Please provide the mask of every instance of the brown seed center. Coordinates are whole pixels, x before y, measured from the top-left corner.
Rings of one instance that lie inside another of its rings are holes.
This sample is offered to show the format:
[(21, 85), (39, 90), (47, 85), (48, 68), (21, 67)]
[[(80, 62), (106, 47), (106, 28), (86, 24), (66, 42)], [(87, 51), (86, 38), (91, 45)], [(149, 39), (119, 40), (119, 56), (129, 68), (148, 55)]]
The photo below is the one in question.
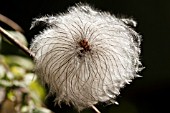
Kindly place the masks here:
[(85, 52), (90, 51), (90, 47), (88, 42), (87, 39), (82, 39), (79, 43), (80, 47), (81, 47), (84, 49), (80, 52)]

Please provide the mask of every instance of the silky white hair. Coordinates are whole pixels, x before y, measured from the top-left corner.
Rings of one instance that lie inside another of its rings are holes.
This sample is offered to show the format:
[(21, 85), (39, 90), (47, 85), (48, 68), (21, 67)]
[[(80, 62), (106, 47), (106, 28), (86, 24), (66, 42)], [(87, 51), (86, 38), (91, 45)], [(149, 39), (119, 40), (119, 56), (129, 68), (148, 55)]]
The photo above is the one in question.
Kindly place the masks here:
[(136, 22), (131, 19), (122, 18), (118, 18), (111, 14), (107, 12), (103, 12), (93, 9), (88, 5), (84, 5), (79, 5), (69, 8), (68, 12), (54, 16), (46, 16), (36, 19), (35, 20), (32, 25), (32, 28), (40, 22), (44, 22), (49, 25), (46, 29), (39, 33), (32, 42), (30, 50), (35, 56), (35, 72), (38, 76), (43, 85), (47, 85), (49, 89), (49, 95), (56, 95), (55, 103), (59, 104), (64, 101), (67, 104), (71, 104), (80, 111), (81, 110), (96, 104), (99, 102), (105, 102), (116, 103), (116, 96), (120, 94), (120, 88), (124, 87), (125, 84), (129, 84), (134, 78), (139, 76), (138, 73), (142, 69), (140, 59), (139, 61), (141, 36), (136, 32), (134, 30), (131, 26), (136, 26)]

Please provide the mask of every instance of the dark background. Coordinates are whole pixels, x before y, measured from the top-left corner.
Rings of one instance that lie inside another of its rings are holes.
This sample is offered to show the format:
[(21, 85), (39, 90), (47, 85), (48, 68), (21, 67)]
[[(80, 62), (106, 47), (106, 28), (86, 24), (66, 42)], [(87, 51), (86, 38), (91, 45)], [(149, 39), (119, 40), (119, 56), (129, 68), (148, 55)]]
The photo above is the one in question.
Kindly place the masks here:
[[(132, 17), (139, 23), (136, 29), (143, 37), (142, 45), (141, 46), (142, 50), (141, 59), (143, 64), (146, 68), (141, 72), (142, 78), (136, 78), (132, 83), (121, 90), (121, 94), (117, 99), (120, 105), (107, 105), (101, 104), (97, 106), (103, 113), (164, 113), (169, 111), (170, 91), (170, 34), (170, 0), (108, 0), (81, 0), (82, 4), (83, 2), (88, 3), (95, 7), (104, 11), (108, 11), (118, 16), (123, 15), (128, 17)], [(80, 1), (80, 0), (18, 0), (1, 0), (0, 5), (0, 13), (6, 16), (14, 21), (20, 25), (24, 29), (25, 33), (24, 33), (30, 43), (32, 37), (29, 37), (29, 29), (33, 18), (45, 15), (46, 14), (53, 14), (58, 13), (65, 12), (69, 6), (71, 6)], [(76, 112), (71, 108), (67, 107), (63, 104), (62, 108), (56, 107), (55, 110), (52, 106), (52, 100), (49, 99), (47, 103), (48, 103), (49, 108), (54, 110), (58, 113), (67, 113)], [(92, 113), (92, 110), (84, 110), (83, 113)]]

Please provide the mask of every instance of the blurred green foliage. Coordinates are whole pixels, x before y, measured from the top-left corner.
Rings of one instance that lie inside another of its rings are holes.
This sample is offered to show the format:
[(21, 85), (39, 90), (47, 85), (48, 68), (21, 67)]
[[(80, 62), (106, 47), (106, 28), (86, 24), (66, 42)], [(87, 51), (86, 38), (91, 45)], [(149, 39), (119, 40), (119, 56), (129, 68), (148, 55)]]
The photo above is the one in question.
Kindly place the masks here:
[[(40, 85), (37, 79), (37, 77), (33, 72), (34, 65), (32, 59), (31, 59), (22, 53), (19, 48), (17, 48), (8, 41), (0, 34), (0, 113), (51, 113), (51, 111), (47, 109), (43, 103), (43, 101), (45, 97), (45, 92), (44, 88)], [(19, 40), (23, 45), (27, 46), (28, 44), (25, 37), (21, 33), (14, 31), (7, 31)]]

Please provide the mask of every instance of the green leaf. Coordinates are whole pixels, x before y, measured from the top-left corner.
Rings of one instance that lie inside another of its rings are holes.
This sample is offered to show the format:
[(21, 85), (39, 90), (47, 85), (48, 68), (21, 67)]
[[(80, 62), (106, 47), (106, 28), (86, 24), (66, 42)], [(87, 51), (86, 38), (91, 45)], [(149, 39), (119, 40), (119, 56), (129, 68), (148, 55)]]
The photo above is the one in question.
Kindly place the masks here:
[(53, 113), (51, 111), (45, 108), (41, 107), (33, 109), (32, 113)]
[(14, 85), (10, 82), (12, 81), (2, 80), (4, 79), (1, 80), (0, 78), (0, 86), (7, 87), (12, 87)]
[(6, 70), (4, 66), (2, 65), (0, 65), (0, 79), (4, 77), (6, 72)]
[(10, 55), (12, 56), (6, 56), (5, 59), (7, 63), (7, 64), (12, 65), (16, 65), (22, 67), (27, 70), (29, 71), (33, 70), (34, 65), (31, 59), (29, 59), (25, 57)]
[(23, 107), (22, 105), (21, 112), (22, 113), (28, 113), (29, 109), (29, 107), (25, 105)]
[(13, 37), (14, 35), (14, 39), (15, 38), (22, 44), (26, 46), (28, 45), (27, 41), (24, 35), (21, 33), (17, 31), (8, 31)]
[(7, 98), (12, 101), (15, 101), (16, 98), (13, 92), (14, 91), (9, 91), (7, 95)]
[(23, 68), (18, 66), (12, 66), (11, 68), (11, 72), (14, 74), (16, 79), (22, 79), (24, 76), (26, 72), (27, 71)]
[(37, 80), (32, 82), (31, 82), (29, 86), (30, 89), (33, 97), (34, 97), (35, 101), (39, 102), (39, 101), (44, 99), (45, 97), (45, 89), (41, 86)]

